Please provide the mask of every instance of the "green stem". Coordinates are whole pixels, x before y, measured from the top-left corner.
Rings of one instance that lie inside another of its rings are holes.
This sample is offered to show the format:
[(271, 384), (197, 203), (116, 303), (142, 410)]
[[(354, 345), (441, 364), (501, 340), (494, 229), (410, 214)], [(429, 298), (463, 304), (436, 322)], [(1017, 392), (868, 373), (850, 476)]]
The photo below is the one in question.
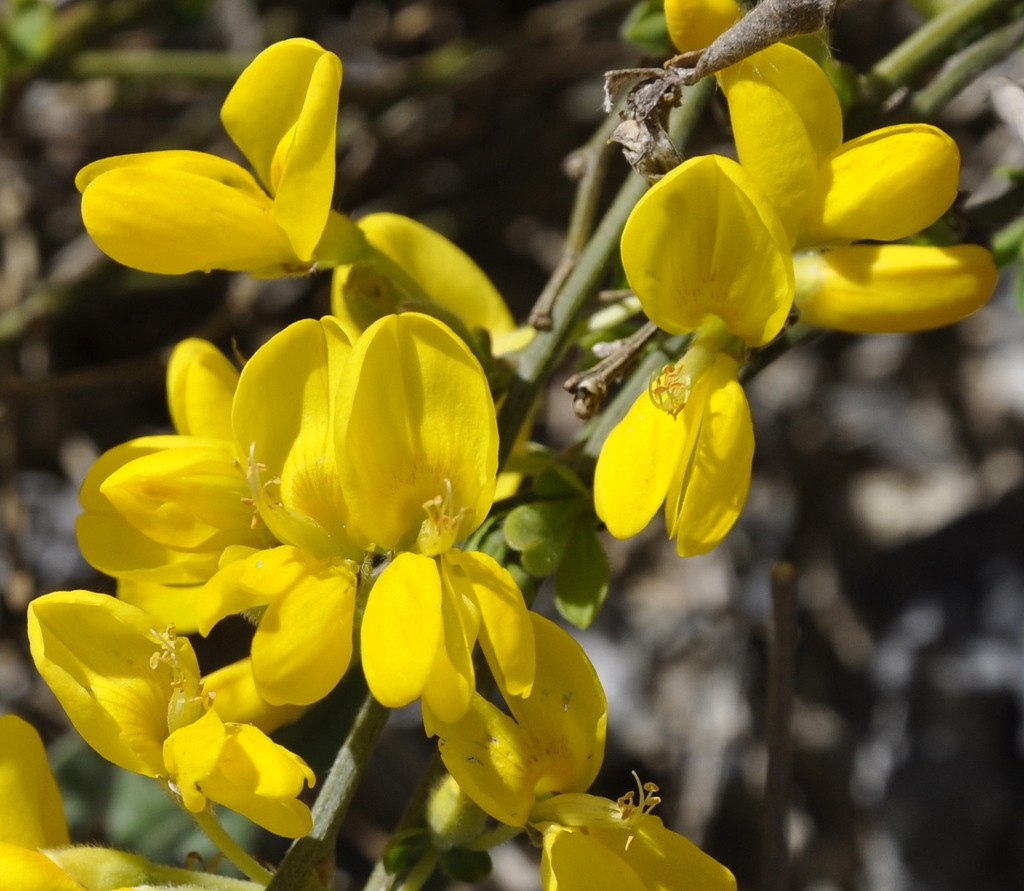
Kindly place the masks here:
[(432, 849), (425, 854), (407, 874), (396, 879), (389, 887), (394, 891), (419, 891), (430, 878), (438, 862), (438, 854)]
[[(312, 883), (311, 878), (318, 866), (326, 862), (332, 864), (336, 838), (355, 793), (360, 778), (388, 718), (389, 710), (377, 703), (367, 689), (362, 704), (325, 780), (312, 810), (313, 828), (310, 834), (294, 841), (266, 891), (301, 891)], [(324, 886), (330, 887), (329, 880)]]
[(919, 28), (902, 43), (874, 66), (865, 79), (866, 94), (865, 107), (861, 113), (872, 117), (879, 107), (900, 88), (911, 84), (928, 69), (938, 64), (976, 35), (987, 20), (994, 20), (1020, 4), (1020, 0), (962, 0), (949, 6)]
[(208, 811), (191, 814), (197, 824), (223, 854), (245, 875), (250, 879), (264, 886), (272, 879), (273, 874), (261, 865), (236, 842), (224, 829), (214, 814)]
[[(518, 373), (513, 381), (499, 415), (499, 432), (501, 447), (499, 463), (503, 465), (515, 442), (519, 430), (526, 421), (534, 403), (572, 343), (575, 326), (587, 301), (593, 293), (618, 245), (622, 230), (631, 211), (649, 186), (645, 179), (631, 175), (622, 186), (566, 280), (551, 311), (552, 329), (538, 333), (520, 355)], [(671, 118), (670, 133), (677, 144), (683, 144), (695, 127), (714, 89), (714, 80), (709, 78), (684, 91), (681, 107)]]
[(916, 94), (906, 107), (904, 117), (908, 120), (932, 120), (950, 100), (984, 71), (1016, 50), (1024, 38), (1024, 17), (989, 34), (954, 57), (934, 80)]

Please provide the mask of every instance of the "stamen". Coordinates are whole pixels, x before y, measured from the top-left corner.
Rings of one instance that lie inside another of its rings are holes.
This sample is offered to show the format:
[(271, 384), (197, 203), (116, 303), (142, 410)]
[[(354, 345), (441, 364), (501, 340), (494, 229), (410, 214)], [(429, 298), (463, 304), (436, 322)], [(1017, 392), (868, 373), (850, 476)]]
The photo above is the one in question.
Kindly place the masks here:
[(454, 498), (451, 481), (445, 477), (444, 484), (445, 490), (443, 494), (436, 496), (423, 504), (427, 517), (421, 525), (416, 541), (416, 549), (425, 556), (436, 556), (451, 548), (457, 539), (459, 529), (464, 518), (471, 513), (471, 508), (459, 507), (456, 512), (453, 502)]
[(681, 373), (682, 362), (677, 365), (665, 365), (660, 372), (656, 372), (652, 375), (649, 386), (649, 392), (651, 399), (657, 407), (668, 413), (671, 417), (675, 418), (683, 411), (691, 394), (693, 383), (690, 375)]

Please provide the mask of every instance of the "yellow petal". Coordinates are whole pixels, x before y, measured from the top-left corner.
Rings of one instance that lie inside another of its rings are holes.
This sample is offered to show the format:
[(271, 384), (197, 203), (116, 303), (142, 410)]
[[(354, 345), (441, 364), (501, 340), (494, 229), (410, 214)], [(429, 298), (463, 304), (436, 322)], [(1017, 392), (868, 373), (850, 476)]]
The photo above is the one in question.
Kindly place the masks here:
[(189, 445), (196, 442), (183, 436), (158, 436), (136, 439), (107, 451), (94, 463), (83, 482), (80, 498), (84, 513), (76, 520), (76, 534), (79, 546), (86, 560), (98, 570), (118, 578), (130, 578), (164, 584), (195, 584), (205, 582), (217, 569), (218, 553), (214, 551), (185, 552), (153, 541), (126, 519), (101, 491), (101, 485), (110, 475), (133, 460), (165, 450)]
[[(366, 235), (371, 245), (386, 255), (420, 285), (434, 303), (458, 317), (469, 329), (482, 328), (489, 332), (498, 354), (518, 329), (503, 299), (490, 280), (469, 256), (448, 239), (411, 218), (391, 213), (376, 213), (360, 219), (357, 225)], [(335, 272), (332, 294), (332, 312), (362, 330), (386, 311), (392, 311), (377, 298), (379, 287), (367, 290), (365, 273), (353, 271), (353, 267), (339, 267)]]
[(295, 551), (292, 558), (301, 563), (305, 571), (295, 584), (276, 592), (261, 619), (252, 643), (253, 672), (258, 692), (271, 705), (309, 705), (322, 699), (335, 687), (347, 670), (351, 659), (356, 590), (356, 577), (346, 566), (312, 558), (300, 551)]
[(417, 554), (404, 553), (399, 555), (383, 571), (370, 592), (361, 627), (361, 657), (368, 685), (377, 700), (385, 706), (398, 707), (409, 704), (420, 696), (434, 666), (436, 654), (442, 640), (441, 581), (434, 560)]
[(664, 502), (685, 450), (689, 428), (653, 403), (648, 393), (644, 392), (636, 400), (621, 422), (613, 429), (601, 449), (595, 471), (594, 488), (596, 513), (615, 537), (622, 539), (632, 537), (644, 529)]
[(960, 245), (949, 247), (898, 245), (873, 246), (857, 245), (820, 254), (810, 253), (798, 258), (796, 264), (801, 296), (798, 301), (802, 320), (812, 325), (855, 333), (896, 333), (926, 330), (950, 324), (975, 312), (989, 299), (997, 282), (998, 273), (989, 250), (976, 245)]
[[(583, 831), (548, 823), (543, 828), (543, 852), (541, 873), (544, 891), (573, 891), (585, 888), (589, 891), (648, 891), (647, 877), (638, 875), (628, 864), (622, 852), (611, 850), (593, 838), (589, 830)], [(679, 874), (679, 881), (674, 888), (679, 891), (683, 888), (690, 889), (683, 876)], [(622, 833), (621, 845), (624, 849), (626, 833)]]
[(467, 346), (442, 323), (420, 313), (388, 315), (372, 325), (355, 344), (339, 395), (336, 450), (343, 457), (339, 469), (353, 525), (362, 532), (362, 537), (385, 549), (412, 546), (427, 515), (424, 505), (440, 497), (442, 514), (453, 519), (454, 539), (463, 538), (481, 525), (491, 507), (496, 481), (498, 440), (495, 410), (485, 374)]
[(347, 533), (348, 511), (334, 451), (336, 395), (351, 349), (339, 326), (328, 318), (321, 321), (308, 319), (297, 322), (274, 336), (253, 355), (242, 371), (234, 401), (232, 415), (237, 458), (246, 471), (261, 519), (280, 541), (301, 547), (319, 556), (359, 556)]
[(497, 683), (503, 695), (528, 695), (533, 683), (536, 664), (533, 626), (523, 596), (511, 574), (487, 554), (451, 549), (440, 558), (444, 577), (458, 600), (474, 602), (479, 612), (480, 618), (479, 632), (481, 647)]
[(251, 178), (242, 168), (225, 161), (221, 164), (233, 169), (218, 180), (186, 170), (140, 165), (116, 167), (95, 177), (84, 189), (81, 212), (87, 229), (101, 250), (120, 263), (147, 272), (173, 274), (220, 269), (245, 271), (280, 266), (281, 272), (305, 270), (283, 231), (271, 218), (272, 200), (257, 188), (239, 188), (224, 181)]
[(226, 617), (268, 604), (277, 595), (302, 583), (307, 573), (307, 563), (312, 557), (293, 546), (281, 546), (272, 549), (254, 550), (241, 547), (226, 549), (222, 559), (222, 567), (206, 584), (199, 599), (199, 630), (205, 637), (217, 622)]
[(470, 709), (456, 722), (445, 722), (434, 717), (430, 722), (430, 729), (439, 736), (439, 752), (444, 763), (462, 790), (485, 812), (506, 825), (524, 826), (534, 803), (537, 769), (532, 748), (524, 731), (508, 716), (475, 693)]
[(165, 752), (168, 766), (175, 778), (184, 803), (189, 810), (199, 810), (207, 798), (243, 815), (272, 832), (287, 837), (297, 837), (308, 833), (312, 823), (308, 807), (296, 799), (306, 785), (312, 786), (315, 780), (313, 773), (301, 758), (270, 740), (263, 732), (252, 726), (223, 723), (213, 710), (199, 720), (175, 732), (167, 741)]
[(588, 657), (571, 635), (538, 614), (531, 612), (530, 616), (536, 640), (536, 677), (532, 691), (526, 696), (505, 696), (510, 710), (527, 735), (537, 764), (536, 794), (586, 791), (595, 779), (603, 762), (607, 719), (607, 703), (602, 685)]
[(47, 594), (30, 603), (28, 615), (29, 638), (34, 662), (84, 740), (105, 758), (126, 769), (149, 776), (163, 776), (162, 742), (168, 736), (168, 709), (173, 684), (182, 673), (198, 682), (200, 671), (190, 644), (184, 638), (178, 641), (176, 670), (161, 660), (152, 668), (149, 659), (162, 648), (151, 617), (134, 607), (105, 595), (84, 591)]
[(0, 841), (29, 848), (64, 846), (70, 843), (60, 792), (48, 763), (44, 746), (39, 735), (31, 725), (15, 714), (0, 715), (0, 799), (3, 803), (0, 813)]
[(230, 544), (258, 545), (263, 542), (259, 530), (252, 527), (252, 505), (246, 503), (250, 489), (235, 460), (232, 444), (225, 440), (190, 440), (127, 462), (108, 476), (100, 486), (100, 492), (130, 524), (156, 543), (180, 550), (219, 550)]
[(677, 552), (684, 557), (709, 552), (728, 534), (742, 510), (749, 489), (754, 448), (754, 437), (749, 407), (742, 388), (737, 379), (738, 363), (729, 356), (719, 354), (713, 367), (698, 380), (689, 402), (678, 418), (688, 430), (696, 432), (692, 446), (679, 465), (666, 501), (666, 522), (670, 536), (677, 539)]
[(550, 823), (543, 826), (545, 860), (542, 864), (545, 891), (558, 887), (559, 881), (568, 889), (580, 888), (607, 889), (632, 888), (659, 891), (734, 891), (737, 884), (731, 872), (682, 836), (666, 829), (657, 817), (647, 814), (616, 827), (589, 825), (576, 830)]
[(342, 77), (342, 67), (337, 55), (325, 52), (315, 62), (307, 87), (303, 103), (292, 128), (279, 145), (273, 169), (274, 218), (286, 232), (297, 255), (303, 260), (311, 259), (324, 231), (331, 209), (336, 163), (335, 149), (339, 95)]
[(779, 332), (791, 307), (793, 285), (789, 240), (779, 218), (753, 182), (735, 162), (711, 154), (690, 159), (669, 173), (641, 198), (626, 223), (621, 242), (622, 258), (627, 277), (649, 318), (669, 333), (693, 332), (712, 317), (720, 317), (731, 331), (752, 346), (765, 344)]
[(231, 403), (238, 381), (238, 373), (233, 364), (213, 344), (198, 338), (189, 338), (176, 345), (169, 361), (167, 372), (167, 389), (170, 412), (176, 430), (181, 435), (231, 441)]
[[(480, 612), (459, 571), (448, 565), (447, 554), (434, 559), (441, 581), (441, 601), (442, 633), (441, 646), (437, 648), (432, 669), (422, 692), (423, 711), (435, 716), (442, 721), (455, 721), (469, 709), (476, 685), (476, 678), (472, 652), (480, 630)], [(425, 725), (426, 733), (430, 734), (430, 729)]]
[(203, 584), (187, 585), (168, 585), (136, 579), (118, 579), (117, 597), (151, 615), (158, 623), (158, 628), (173, 625), (179, 634), (190, 634), (198, 631), (198, 600), (203, 588)]
[(294, 721), (306, 710), (302, 707), (293, 705), (273, 706), (258, 694), (253, 676), (251, 656), (231, 663), (203, 677), (203, 689), (213, 697), (212, 706), (224, 722), (251, 724), (268, 734), (281, 727)]
[(67, 875), (61, 867), (43, 853), (16, 845), (0, 842), (0, 875), (3, 875), (5, 891), (85, 891), (84, 887)]
[(957, 194), (960, 157), (955, 141), (938, 128), (922, 124), (906, 124), (880, 129), (845, 143), (825, 160), (808, 203), (804, 232), (799, 242), (807, 246), (865, 239), (889, 241), (906, 237), (931, 225), (950, 207)]
[(791, 241), (795, 237), (807, 208), (820, 165), (840, 145), (842, 137), (842, 111), (833, 87), (820, 67), (807, 55), (789, 46), (778, 44), (720, 72), (718, 77), (728, 101), (736, 145), (743, 167), (771, 202), (782, 220)]
[(670, 37), (677, 50), (682, 53), (705, 48), (740, 17), (742, 11), (735, 0), (665, 0), (664, 9)]
[[(342, 73), (340, 60), (313, 41), (303, 38), (295, 38), (277, 42), (260, 53), (241, 74), (226, 98), (221, 111), (221, 120), (227, 132), (253, 166), (261, 180), (271, 194), (276, 193), (281, 170), (274, 171), (273, 165), (282, 140), (293, 134), (293, 129), (302, 114), (313, 80), (318, 81), (313, 90), (320, 90), (324, 79), (336, 79), (333, 103), (336, 116)], [(325, 59), (327, 70), (319, 70)]]

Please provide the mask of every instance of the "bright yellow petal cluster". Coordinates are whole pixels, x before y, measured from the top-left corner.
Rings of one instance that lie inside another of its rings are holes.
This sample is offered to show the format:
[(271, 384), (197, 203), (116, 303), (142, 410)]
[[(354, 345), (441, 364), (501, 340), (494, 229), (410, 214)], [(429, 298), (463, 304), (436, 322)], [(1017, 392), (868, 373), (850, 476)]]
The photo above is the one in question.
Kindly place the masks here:
[(225, 723), (209, 706), (210, 691), (203, 691), (194, 653), (188, 641), (176, 638), (172, 630), (156, 632), (153, 618), (134, 607), (104, 595), (83, 591), (47, 594), (30, 604), (28, 616), (29, 638), (34, 662), (84, 739), (105, 758), (126, 769), (164, 781), (190, 812), (202, 811), (210, 800), (222, 803), (281, 836), (299, 837), (311, 828), (310, 810), (296, 798), (306, 785), (313, 786), (314, 775), (299, 757), (274, 743), (253, 726)]
[(304, 273), (319, 263), (349, 262), (360, 254), (364, 241), (358, 228), (330, 208), (334, 180), (338, 98), (343, 74), (340, 59), (310, 40), (297, 38), (276, 43), (259, 55), (241, 75), (223, 104), (222, 119), (226, 129), (255, 169), (259, 181), (237, 163), (195, 151), (163, 151), (108, 158), (86, 166), (76, 177), (86, 228), (102, 250), (120, 263), (149, 272), (172, 274), (219, 269), (246, 271), (265, 277)]
[(175, 347), (167, 371), (168, 402), (179, 435), (142, 437), (104, 452), (86, 475), (80, 496), (84, 512), (77, 521), (77, 538), (84, 557), (96, 568), (119, 580), (119, 596), (186, 633), (198, 628), (197, 597), (202, 585), (217, 571), (222, 552), (227, 546), (266, 547), (275, 539), (254, 514), (246, 475), (237, 462), (231, 436), (231, 405), (239, 375), (227, 358), (208, 342), (191, 338)]
[(542, 880), (545, 891), (613, 888), (715, 891), (730, 891), (736, 887), (731, 873), (684, 838), (666, 829), (649, 811), (658, 801), (649, 787), (641, 790), (641, 802), (633, 803), (633, 792), (616, 802), (586, 794), (603, 762), (608, 707), (602, 686), (586, 654), (571, 636), (547, 619), (531, 613), (536, 642), (537, 674), (532, 690), (520, 696), (500, 686), (511, 717), (476, 693), (469, 711), (457, 721), (432, 720), (445, 766), (464, 793), (488, 814), (508, 826), (528, 826), (543, 838)]
[(972, 246), (945, 248), (921, 246), (847, 246), (857, 240), (893, 241), (910, 236), (935, 222), (951, 205), (957, 194), (960, 157), (955, 142), (941, 130), (928, 124), (895, 124), (842, 143), (841, 106), (826, 76), (813, 60), (791, 47), (778, 44), (718, 73), (729, 104), (737, 147), (744, 167), (775, 206), (798, 255), (796, 301), (805, 322), (852, 332), (907, 332), (948, 325), (979, 309), (993, 292), (996, 272), (989, 252)]

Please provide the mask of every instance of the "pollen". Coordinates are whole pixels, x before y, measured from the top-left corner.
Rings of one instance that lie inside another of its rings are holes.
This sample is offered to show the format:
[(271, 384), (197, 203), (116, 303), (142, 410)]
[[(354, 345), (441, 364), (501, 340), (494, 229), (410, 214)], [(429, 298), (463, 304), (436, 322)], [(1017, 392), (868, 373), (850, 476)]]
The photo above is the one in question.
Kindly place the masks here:
[(660, 409), (668, 413), (671, 417), (675, 418), (684, 410), (692, 391), (693, 382), (690, 375), (681, 373), (680, 365), (665, 365), (660, 372), (656, 372), (652, 375), (648, 389), (652, 402)]

